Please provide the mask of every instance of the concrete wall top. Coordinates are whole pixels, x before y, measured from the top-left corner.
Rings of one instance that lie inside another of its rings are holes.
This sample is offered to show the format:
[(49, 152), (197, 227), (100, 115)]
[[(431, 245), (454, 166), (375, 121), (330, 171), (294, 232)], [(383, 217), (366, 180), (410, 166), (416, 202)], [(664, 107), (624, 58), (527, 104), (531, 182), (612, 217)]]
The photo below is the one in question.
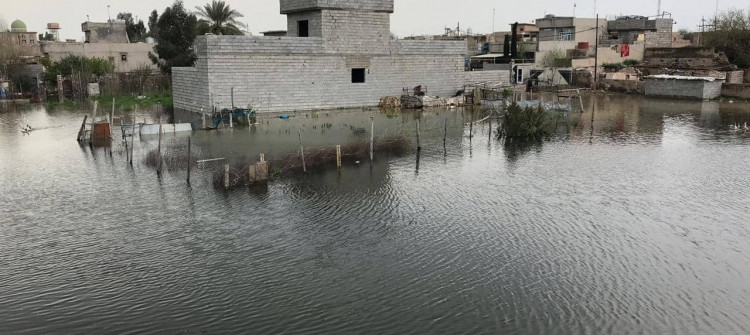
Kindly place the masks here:
[(439, 41), (417, 40), (390, 40), (387, 44), (387, 49), (381, 52), (371, 53), (361, 52), (357, 53), (355, 49), (350, 52), (345, 52), (324, 47), (324, 39), (315, 37), (283, 37), (237, 36), (206, 35), (197, 37), (195, 45), (196, 51), (199, 58), (220, 54), (274, 54), (278, 55), (291, 54), (344, 54), (375, 55), (389, 54), (414, 55), (463, 55), (467, 53), (465, 41)]
[(394, 0), (280, 0), (280, 4), (281, 14), (287, 14), (296, 12), (318, 10), (328, 9), (335, 10), (357, 10), (383, 12), (390, 13), (394, 13)]
[(644, 57), (648, 59), (649, 58), (712, 58), (715, 56), (713, 48), (693, 47), (685, 47), (681, 48), (648, 48), (645, 53)]
[(280, 37), (248, 36), (206, 35), (197, 37), (195, 45), (198, 56), (210, 54), (223, 53), (248, 53), (271, 54), (298, 54), (323, 53), (323, 39), (318, 37)]

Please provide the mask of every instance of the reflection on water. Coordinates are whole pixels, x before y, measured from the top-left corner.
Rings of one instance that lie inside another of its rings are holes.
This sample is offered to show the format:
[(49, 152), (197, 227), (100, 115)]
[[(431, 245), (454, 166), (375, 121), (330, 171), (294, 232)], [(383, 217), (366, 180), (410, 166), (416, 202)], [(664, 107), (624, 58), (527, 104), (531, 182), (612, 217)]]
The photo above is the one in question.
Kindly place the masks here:
[[(729, 132), (729, 124), (750, 122), (750, 105), (648, 99), (628, 96), (596, 96), (583, 101), (587, 111), (559, 119), (553, 140), (539, 143), (505, 143), (494, 141), (489, 124), (477, 123), (469, 141), (470, 110), (387, 113), (371, 110), (301, 113), (286, 121), (262, 115), (258, 127), (193, 133), (193, 153), (201, 159), (221, 158), (250, 163), (261, 153), (271, 156), (299, 152), (299, 129), (307, 148), (366, 141), (372, 115), (377, 136), (401, 135), (415, 142), (415, 118), (420, 118), (422, 151), (417, 162), (415, 152), (346, 165), (340, 173), (334, 167), (315, 170), (306, 175), (281, 176), (265, 186), (219, 191), (212, 188), (210, 174), (224, 163), (207, 163), (193, 174), (191, 187), (185, 181), (185, 171), (177, 166), (160, 177), (143, 163), (144, 154), (157, 147), (155, 138), (135, 139), (136, 165), (126, 165), (124, 146), (116, 140), (111, 152), (80, 145), (74, 140), (84, 112), (49, 111), (37, 106), (0, 109), (0, 307), (0, 333), (417, 333), (750, 333), (750, 227), (746, 224), (750, 206), (750, 135)], [(177, 156), (186, 149), (187, 135), (165, 136), (164, 151)], [(177, 114), (175, 118), (201, 123), (199, 117)], [(27, 136), (19, 131), (24, 123), (37, 129)], [(149, 110), (136, 117), (156, 120)], [(475, 121), (485, 114), (475, 110)]]

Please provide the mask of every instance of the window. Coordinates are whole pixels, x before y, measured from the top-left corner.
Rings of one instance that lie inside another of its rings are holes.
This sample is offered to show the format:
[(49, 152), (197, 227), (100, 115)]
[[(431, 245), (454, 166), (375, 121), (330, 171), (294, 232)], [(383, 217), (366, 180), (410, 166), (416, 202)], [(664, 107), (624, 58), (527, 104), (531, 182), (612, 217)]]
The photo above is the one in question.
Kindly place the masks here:
[(557, 40), (562, 41), (573, 41), (574, 39), (574, 33), (573, 28), (563, 28), (558, 31), (558, 36)]
[(303, 21), (298, 21), (298, 36), (301, 37), (309, 37), (309, 21), (307, 20), (301, 20)]
[(365, 69), (363, 68), (356, 68), (351, 70), (352, 74), (352, 83), (365, 83), (366, 81), (366, 76)]
[(113, 57), (108, 57), (110, 63), (114, 64), (115, 60), (115, 58)]
[(123, 62), (127, 62), (127, 53), (122, 53), (121, 56), (121, 61)]

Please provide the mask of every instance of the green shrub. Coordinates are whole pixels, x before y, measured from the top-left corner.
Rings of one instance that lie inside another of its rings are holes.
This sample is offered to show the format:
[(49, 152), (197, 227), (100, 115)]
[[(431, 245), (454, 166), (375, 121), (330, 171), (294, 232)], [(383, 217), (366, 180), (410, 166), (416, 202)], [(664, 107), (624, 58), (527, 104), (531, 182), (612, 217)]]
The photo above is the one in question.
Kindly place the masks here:
[(528, 107), (522, 108), (514, 102), (507, 110), (503, 118), (503, 122), (499, 129), (499, 134), (508, 138), (525, 139), (529, 139), (540, 138), (545, 136), (549, 136), (552, 132), (552, 124), (549, 116), (541, 105), (537, 108)]
[(640, 61), (632, 59), (627, 59), (629, 60), (625, 60), (622, 64), (626, 67), (631, 67), (638, 66), (640, 63)]
[(626, 67), (621, 63), (605, 63), (601, 65), (605, 70), (614, 71), (618, 71)]

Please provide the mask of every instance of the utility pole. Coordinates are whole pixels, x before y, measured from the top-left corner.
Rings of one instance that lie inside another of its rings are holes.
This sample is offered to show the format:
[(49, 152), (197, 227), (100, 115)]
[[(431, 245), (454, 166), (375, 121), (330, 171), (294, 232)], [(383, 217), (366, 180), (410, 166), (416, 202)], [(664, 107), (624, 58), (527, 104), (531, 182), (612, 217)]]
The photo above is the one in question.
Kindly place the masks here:
[(493, 9), (492, 24), (492, 33), (496, 32), (495, 31), (495, 15), (496, 11), (494, 7)]
[(595, 53), (595, 59), (594, 78), (593, 82), (594, 84), (594, 89), (598, 89), (598, 57), (599, 35), (599, 16), (597, 13), (596, 18), (596, 32)]

